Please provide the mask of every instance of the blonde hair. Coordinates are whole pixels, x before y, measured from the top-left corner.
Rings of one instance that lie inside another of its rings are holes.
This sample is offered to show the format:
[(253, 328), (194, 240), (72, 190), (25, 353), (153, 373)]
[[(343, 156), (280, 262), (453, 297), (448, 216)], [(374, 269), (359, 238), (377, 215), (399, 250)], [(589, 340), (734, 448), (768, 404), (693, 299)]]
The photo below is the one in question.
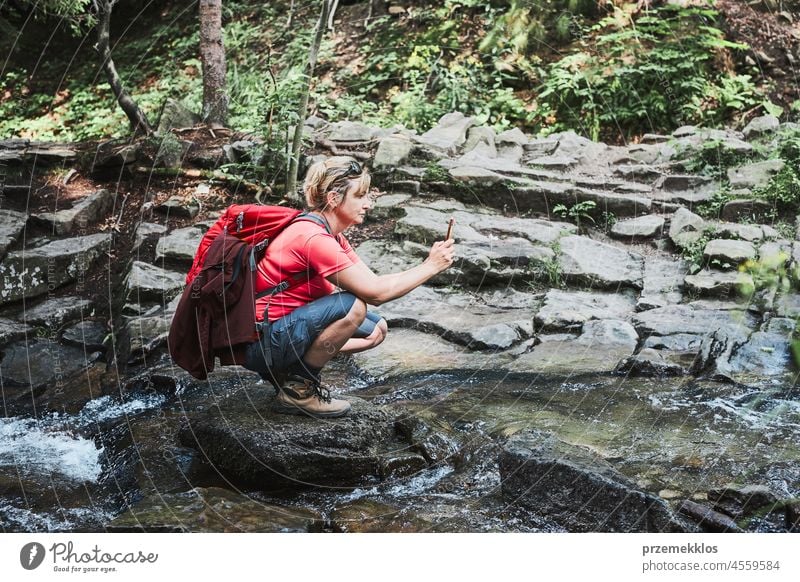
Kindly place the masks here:
[(310, 210), (321, 210), (327, 205), (326, 194), (331, 191), (335, 191), (345, 196), (351, 185), (356, 184), (362, 194), (369, 190), (371, 182), (370, 175), (363, 166), (352, 157), (342, 156), (335, 156), (314, 164), (308, 170), (304, 183), (304, 191), (307, 205)]

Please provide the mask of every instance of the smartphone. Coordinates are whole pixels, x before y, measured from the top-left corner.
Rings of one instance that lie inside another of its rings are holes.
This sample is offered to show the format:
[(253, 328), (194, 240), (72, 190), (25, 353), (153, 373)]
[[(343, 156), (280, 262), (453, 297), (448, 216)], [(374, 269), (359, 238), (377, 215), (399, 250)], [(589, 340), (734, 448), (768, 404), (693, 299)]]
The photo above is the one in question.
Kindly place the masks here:
[(455, 218), (452, 217), (449, 219), (447, 233), (445, 240), (449, 240), (451, 238), (452, 234), (453, 227), (455, 223)]

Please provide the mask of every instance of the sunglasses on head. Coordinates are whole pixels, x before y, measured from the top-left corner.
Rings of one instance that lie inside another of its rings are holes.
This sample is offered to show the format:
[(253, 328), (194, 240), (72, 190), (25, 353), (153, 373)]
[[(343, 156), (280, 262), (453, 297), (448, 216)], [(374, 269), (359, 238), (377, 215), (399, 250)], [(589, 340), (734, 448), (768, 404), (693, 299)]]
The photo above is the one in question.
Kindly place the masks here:
[(358, 162), (354, 161), (350, 161), (348, 165), (344, 168), (337, 171), (341, 173), (340, 178), (346, 178), (360, 176), (363, 172), (363, 168)]

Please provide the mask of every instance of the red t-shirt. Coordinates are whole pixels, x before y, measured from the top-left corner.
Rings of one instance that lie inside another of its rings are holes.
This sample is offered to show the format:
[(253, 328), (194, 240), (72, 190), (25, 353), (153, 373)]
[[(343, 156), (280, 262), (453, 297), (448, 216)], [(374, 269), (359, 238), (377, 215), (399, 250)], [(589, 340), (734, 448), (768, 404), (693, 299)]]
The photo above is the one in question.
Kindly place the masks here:
[(257, 293), (275, 286), (294, 275), (311, 271), (311, 277), (305, 276), (303, 281), (292, 286), (288, 289), (271, 297), (267, 296), (256, 300), (256, 320), (263, 320), (264, 309), (269, 305), (268, 320), (274, 321), (286, 315), (295, 309), (334, 292), (337, 288), (324, 278), (361, 261), (345, 237), (341, 234), (335, 237), (328, 233), (322, 225), (308, 220), (300, 220), (291, 224), (270, 243), (264, 256), (258, 265), (255, 281), (255, 292)]

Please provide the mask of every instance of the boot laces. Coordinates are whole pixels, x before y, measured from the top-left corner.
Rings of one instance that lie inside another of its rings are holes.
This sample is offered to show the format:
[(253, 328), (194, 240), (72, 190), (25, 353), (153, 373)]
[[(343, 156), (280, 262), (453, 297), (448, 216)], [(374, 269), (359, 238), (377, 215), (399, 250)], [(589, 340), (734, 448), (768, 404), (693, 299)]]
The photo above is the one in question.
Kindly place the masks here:
[(326, 403), (330, 403), (332, 400), (330, 389), (322, 385), (321, 382), (314, 382), (310, 385), (313, 391), (313, 395), (317, 398), (322, 402)]

